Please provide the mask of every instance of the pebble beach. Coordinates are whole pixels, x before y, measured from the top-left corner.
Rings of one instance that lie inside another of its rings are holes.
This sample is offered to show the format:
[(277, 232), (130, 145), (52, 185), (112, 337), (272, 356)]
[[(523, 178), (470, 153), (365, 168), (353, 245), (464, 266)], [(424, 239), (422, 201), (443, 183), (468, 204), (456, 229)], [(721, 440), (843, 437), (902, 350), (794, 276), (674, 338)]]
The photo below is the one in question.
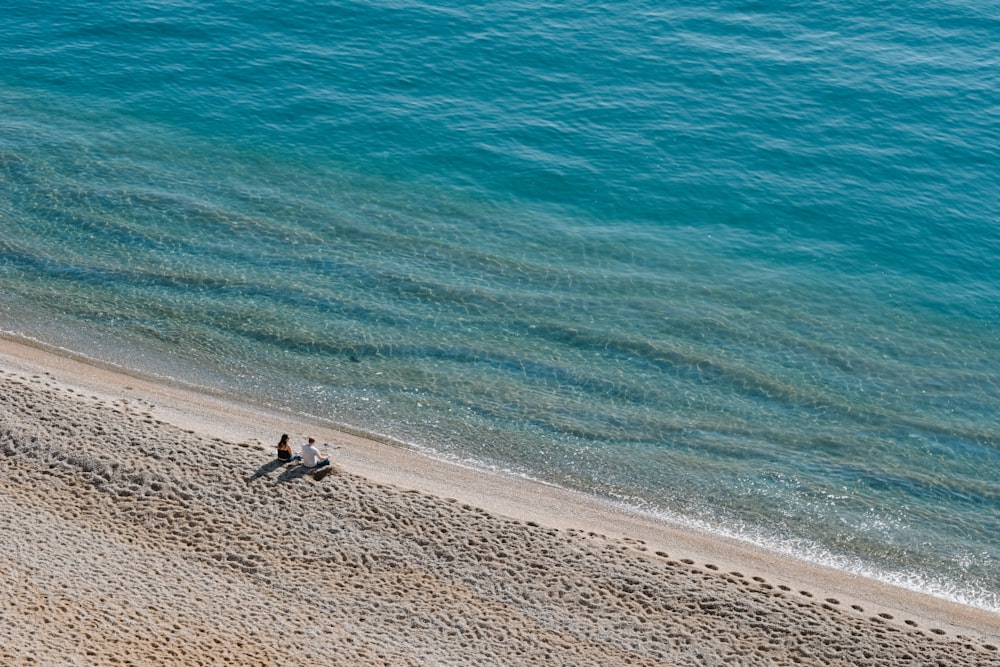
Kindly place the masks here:
[[(557, 489), (436, 462), (404, 449), (208, 396), (5, 341), (0, 363), (0, 663), (16, 665), (1000, 665), (1000, 619), (993, 613), (838, 573), (663, 524)], [(273, 446), (284, 431), (298, 444), (313, 433), (334, 462), (323, 475), (276, 461)]]

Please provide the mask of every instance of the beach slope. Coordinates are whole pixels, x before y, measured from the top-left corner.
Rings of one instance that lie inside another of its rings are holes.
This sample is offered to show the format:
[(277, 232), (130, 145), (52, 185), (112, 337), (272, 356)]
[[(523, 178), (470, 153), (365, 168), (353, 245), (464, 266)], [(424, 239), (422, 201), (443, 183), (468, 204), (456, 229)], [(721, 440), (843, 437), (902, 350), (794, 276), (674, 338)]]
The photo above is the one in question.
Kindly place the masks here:
[[(234, 405), (5, 341), (0, 352), (0, 663), (7, 665), (595, 665), (1000, 665), (997, 615), (867, 582), (653, 522), (563, 491), (431, 461), (405, 450), (251, 407)], [(273, 460), (273, 446), (282, 432), (317, 436), (336, 461), (325, 477)]]

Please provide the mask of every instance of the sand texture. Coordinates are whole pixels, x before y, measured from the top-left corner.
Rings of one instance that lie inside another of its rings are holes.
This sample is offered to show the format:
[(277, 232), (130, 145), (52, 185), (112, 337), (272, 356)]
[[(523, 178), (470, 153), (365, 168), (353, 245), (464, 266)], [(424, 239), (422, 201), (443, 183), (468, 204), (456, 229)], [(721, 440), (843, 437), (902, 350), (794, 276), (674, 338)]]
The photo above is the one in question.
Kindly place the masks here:
[[(563, 518), (527, 520), (349, 471), (350, 447), (325, 446), (338, 462), (323, 478), (273, 459), (273, 443), (293, 422), (234, 425), (232, 439), (218, 437), (196, 423), (161, 418), (173, 414), (118, 386), (100, 395), (57, 373), (33, 373), (0, 364), (0, 665), (476, 665), (1000, 665), (995, 614), (972, 612), (975, 623), (957, 629), (946, 613), (935, 623), (934, 604), (916, 614), (883, 612), (810, 588), (786, 585), (782, 572), (736, 571), (729, 562), (704, 562), (643, 538), (600, 534)], [(300, 423), (296, 443), (313, 427)]]

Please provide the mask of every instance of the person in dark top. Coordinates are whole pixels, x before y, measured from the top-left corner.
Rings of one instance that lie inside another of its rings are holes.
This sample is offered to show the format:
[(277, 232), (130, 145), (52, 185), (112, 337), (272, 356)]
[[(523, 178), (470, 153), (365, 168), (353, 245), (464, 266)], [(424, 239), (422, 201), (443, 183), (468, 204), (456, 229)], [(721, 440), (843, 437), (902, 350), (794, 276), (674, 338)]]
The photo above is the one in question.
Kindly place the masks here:
[(298, 453), (294, 453), (289, 442), (289, 438), (288, 434), (283, 434), (277, 446), (277, 458), (286, 461), (302, 460), (302, 456)]

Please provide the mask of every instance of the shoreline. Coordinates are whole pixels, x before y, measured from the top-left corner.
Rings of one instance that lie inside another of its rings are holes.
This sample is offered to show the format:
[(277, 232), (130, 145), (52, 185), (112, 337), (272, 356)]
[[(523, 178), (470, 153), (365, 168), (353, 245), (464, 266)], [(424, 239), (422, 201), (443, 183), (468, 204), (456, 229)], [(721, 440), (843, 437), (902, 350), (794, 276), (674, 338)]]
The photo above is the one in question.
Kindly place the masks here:
[[(363, 490), (395, 489), (404, 494), (416, 493), (437, 503), (502, 522), (514, 522), (527, 530), (582, 540), (598, 550), (611, 550), (646, 566), (651, 563), (717, 584), (760, 588), (809, 608), (810, 613), (830, 614), (829, 623), (870, 624), (943, 647), (969, 644), (978, 664), (1000, 664), (997, 636), (1000, 632), (1000, 615), (785, 556), (746, 543), (667, 524), (586, 495), (537, 482), (489, 473), (431, 458), (419, 452), (342, 431), (314, 421), (132, 375), (23, 342), (0, 338), (0, 368), (6, 376), (61, 392), (66, 400), (87, 395), (86, 400), (127, 406), (142, 411), (143, 422), (172, 427), (199, 437), (217, 449), (206, 454), (213, 460), (231, 457), (250, 488), (254, 473), (279, 487), (268, 467), (278, 435), (288, 432), (297, 446), (309, 435), (330, 446), (320, 448), (332, 456), (336, 475), (357, 479)], [(295, 479), (288, 484), (301, 484), (304, 494), (327, 483)], [(684, 664), (683, 656), (666, 654), (667, 664)], [(410, 655), (415, 664), (432, 664)], [(31, 470), (31, 458), (22, 460), (15, 456)], [(387, 532), (383, 537), (391, 541), (399, 538)], [(198, 493), (215, 493), (210, 486)], [(562, 614), (559, 607), (545, 613)]]

